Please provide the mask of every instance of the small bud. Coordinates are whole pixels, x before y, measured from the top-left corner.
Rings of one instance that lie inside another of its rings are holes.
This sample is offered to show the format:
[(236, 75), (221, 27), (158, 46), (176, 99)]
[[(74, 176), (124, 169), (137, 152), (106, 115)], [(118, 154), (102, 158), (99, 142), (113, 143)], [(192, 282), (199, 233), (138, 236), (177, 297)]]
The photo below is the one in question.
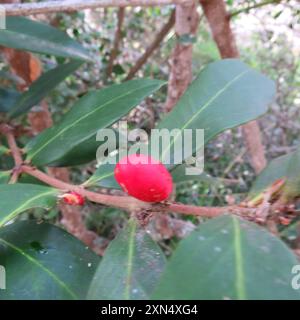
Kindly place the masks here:
[(85, 201), (84, 197), (76, 192), (72, 191), (71, 192), (63, 194), (61, 197), (65, 203), (69, 204), (70, 205), (77, 205), (82, 206), (84, 205)]
[(280, 224), (287, 226), (288, 225), (291, 223), (291, 219), (284, 217), (279, 217), (279, 220)]

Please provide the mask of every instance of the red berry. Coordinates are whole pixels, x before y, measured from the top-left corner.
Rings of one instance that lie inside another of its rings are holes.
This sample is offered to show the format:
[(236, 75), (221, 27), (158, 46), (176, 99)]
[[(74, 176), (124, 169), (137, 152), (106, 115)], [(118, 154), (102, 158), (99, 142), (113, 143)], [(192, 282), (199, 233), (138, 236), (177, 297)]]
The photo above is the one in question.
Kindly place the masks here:
[(114, 169), (115, 178), (125, 192), (134, 197), (142, 201), (149, 202), (159, 202), (167, 199), (171, 195), (173, 184), (171, 175), (163, 164), (149, 156), (143, 155), (132, 154), (121, 159)]
[(81, 206), (84, 205), (85, 201), (82, 195), (81, 195), (76, 192), (72, 191), (73, 192), (66, 193), (61, 196), (64, 202), (70, 205), (77, 205)]

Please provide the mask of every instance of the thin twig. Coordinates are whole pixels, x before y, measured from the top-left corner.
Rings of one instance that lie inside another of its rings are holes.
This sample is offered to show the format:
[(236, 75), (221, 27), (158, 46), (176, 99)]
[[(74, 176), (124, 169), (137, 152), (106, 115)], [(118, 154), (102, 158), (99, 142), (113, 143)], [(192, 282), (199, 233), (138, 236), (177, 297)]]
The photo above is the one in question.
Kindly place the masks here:
[(114, 43), (113, 48), (111, 52), (110, 57), (106, 71), (106, 77), (108, 78), (110, 77), (113, 70), (114, 62), (118, 54), (120, 42), (122, 37), (122, 27), (124, 19), (125, 13), (125, 9), (126, 8), (122, 7), (118, 9), (117, 20), (118, 18), (117, 28), (115, 34)]
[(178, 203), (173, 203), (173, 202), (153, 204), (143, 202), (131, 197), (123, 196), (106, 195), (86, 190), (81, 186), (69, 184), (52, 177), (37, 169), (27, 165), (23, 165), (21, 168), (22, 172), (26, 173), (51, 186), (64, 191), (73, 191), (77, 192), (91, 201), (105, 205), (115, 207), (129, 211), (144, 210), (157, 212), (158, 211), (163, 211), (165, 212), (170, 211), (176, 213), (186, 214), (207, 217), (214, 217), (226, 213), (231, 213), (239, 215), (248, 215), (254, 212), (254, 209), (235, 206), (221, 207), (200, 207)]
[(20, 150), (17, 145), (15, 139), (13, 132), (13, 128), (8, 125), (5, 124), (0, 126), (0, 132), (6, 137), (11, 153), (12, 157), (13, 156), (15, 163), (16, 166), (20, 166), (23, 162), (22, 157)]
[(5, 9), (6, 15), (10, 16), (14, 16), (52, 13), (59, 12), (69, 12), (82, 10), (87, 9), (103, 8), (114, 7), (133, 7), (140, 6), (144, 7), (157, 6), (161, 6), (173, 4), (182, 4), (190, 2), (190, 0), (83, 0), (65, 0), (63, 1), (47, 1), (35, 3), (7, 4), (2, 4), (1, 8)]
[(229, 17), (231, 18), (245, 12), (251, 11), (249, 10), (253, 9), (263, 7), (263, 6), (271, 4), (277, 4), (283, 1), (281, 0), (267, 0), (260, 3), (257, 3), (249, 6), (245, 8), (242, 8), (238, 10), (234, 11), (230, 13), (229, 12)]
[(20, 168), (23, 162), (22, 156), (20, 150), (17, 145), (13, 132), (13, 128), (8, 125), (4, 124), (0, 126), (0, 132), (6, 137), (8, 145), (10, 149), (10, 151), (15, 163), (15, 167), (12, 171), (12, 175), (10, 179), (9, 183), (13, 183), (17, 182), (19, 176), (21, 172), (20, 173)]
[(159, 46), (163, 39), (168, 35), (170, 31), (173, 27), (175, 23), (175, 10), (173, 10), (168, 21), (167, 22), (161, 29), (156, 36), (154, 40), (146, 50), (142, 56), (137, 60), (135, 64), (130, 70), (126, 78), (126, 80), (131, 80), (134, 76), (141, 68), (152, 54)]

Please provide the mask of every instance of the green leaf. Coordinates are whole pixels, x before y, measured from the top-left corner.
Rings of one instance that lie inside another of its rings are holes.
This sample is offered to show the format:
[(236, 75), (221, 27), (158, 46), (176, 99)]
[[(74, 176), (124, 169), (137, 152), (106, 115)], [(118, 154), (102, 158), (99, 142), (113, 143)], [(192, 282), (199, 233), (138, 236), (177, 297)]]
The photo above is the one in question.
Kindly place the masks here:
[(131, 220), (128, 225), (110, 244), (96, 272), (90, 287), (88, 295), (88, 299), (106, 300), (110, 299), (114, 300), (119, 299), (130, 299), (134, 300), (139, 299), (148, 299), (156, 284), (165, 265), (165, 259), (164, 255), (158, 246), (149, 236), (145, 231), (137, 228), (137, 222)]
[(87, 186), (98, 186), (107, 188), (120, 189), (121, 189), (119, 184), (117, 182), (114, 177), (114, 170), (115, 166), (116, 165), (107, 163), (99, 166), (95, 172), (91, 177), (90, 179), (85, 182), (86, 187)]
[(288, 198), (291, 198), (299, 196), (300, 192), (300, 148), (299, 146), (295, 152), (291, 154), (287, 169), (286, 175), (287, 179), (286, 183), (284, 187), (284, 196)]
[(172, 169), (171, 171), (173, 182), (177, 184), (182, 183), (189, 181), (196, 181), (205, 182), (216, 186), (222, 184), (222, 179), (220, 178), (213, 177), (208, 174), (204, 172), (202, 174), (196, 175), (186, 175), (185, 171), (186, 167), (185, 165), (179, 165)]
[(16, 102), (20, 95), (17, 91), (9, 89), (0, 88), (0, 112), (6, 112), (10, 111), (13, 106)]
[(292, 157), (292, 153), (290, 154), (284, 155), (272, 160), (263, 171), (262, 171), (254, 182), (251, 189), (249, 193), (250, 197), (254, 196), (260, 193), (273, 183), (275, 180), (283, 178), (287, 176), (287, 174), (289, 163)]
[(47, 209), (51, 207), (55, 204), (59, 191), (55, 189), (42, 186), (27, 184), (19, 184), (0, 185), (0, 201), (1, 205), (0, 214), (0, 227), (9, 221), (13, 219), (18, 215), (26, 210), (33, 208), (40, 207)]
[(6, 147), (2, 145), (0, 145), (0, 156), (5, 155), (9, 155), (10, 154), (10, 150)]
[(11, 171), (0, 171), (0, 184), (4, 184), (8, 183), (11, 175)]
[(10, 118), (14, 118), (23, 114), (30, 110), (33, 106), (40, 102), (43, 98), (68, 76), (76, 70), (82, 65), (82, 61), (72, 61), (65, 64), (59, 65), (55, 68), (45, 73), (36, 80), (29, 88), (25, 93), (23, 93), (15, 103), (12, 109), (9, 113)]
[(96, 142), (96, 137), (94, 134), (93, 136), (85, 140), (79, 144), (77, 145), (67, 153), (63, 155), (60, 159), (58, 159), (50, 164), (48, 165), (51, 166), (58, 167), (62, 167), (75, 166), (85, 164), (90, 162), (96, 160), (96, 153), (97, 149), (101, 144), (101, 142), (97, 141)]
[(143, 79), (139, 79), (126, 82), (118, 85), (114, 85), (104, 89), (90, 93), (81, 98), (65, 116), (61, 122), (53, 127), (46, 130), (29, 143), (24, 149), (28, 153), (27, 160), (37, 165), (43, 165), (51, 163), (59, 159), (71, 150), (77, 145), (96, 134), (99, 129), (108, 127), (125, 115), (146, 97), (161, 87), (163, 82), (157, 80)]
[[(204, 129), (204, 139), (206, 143), (218, 134), (227, 129), (235, 127), (254, 119), (264, 114), (267, 110), (267, 105), (271, 102), (275, 92), (275, 83), (263, 75), (252, 69), (240, 61), (235, 59), (225, 59), (207, 65), (193, 82), (171, 112), (159, 123), (158, 128), (175, 129), (180, 129), (180, 134), (185, 129)], [(161, 152), (161, 159), (164, 160), (169, 151), (171, 151), (180, 135), (178, 133)], [(193, 153), (202, 146), (193, 145)], [(186, 154), (186, 158), (192, 155)]]
[[(59, 159), (49, 165), (49, 166), (60, 167), (71, 166), (75, 166), (85, 164), (96, 160), (97, 150), (104, 142), (102, 141), (97, 141), (96, 135), (94, 135), (80, 143), (67, 153), (65, 154)], [(109, 146), (112, 150), (118, 147), (118, 140), (115, 146), (112, 141), (111, 145)], [(109, 140), (104, 143), (108, 146)]]
[(299, 218), (291, 222), (292, 223), (287, 226), (284, 226), (280, 232), (280, 236), (286, 243), (290, 243), (291, 246), (295, 245), (292, 243), (297, 241), (299, 234), (299, 229), (300, 225), (299, 222)]
[(0, 45), (16, 49), (57, 56), (80, 60), (92, 61), (92, 59), (88, 52), (78, 43), (72, 39), (65, 33), (49, 25), (22, 17), (6, 17), (6, 29), (0, 30)]
[(0, 229), (0, 265), (4, 266), (6, 270), (6, 290), (0, 290), (0, 299), (19, 300), (43, 300), (84, 299), (90, 282), (93, 276), (100, 259), (78, 240), (61, 229), (45, 223), (39, 224), (33, 221), (22, 221), (10, 225)]
[(167, 265), (153, 296), (154, 299), (273, 299), (300, 299), (300, 291), (294, 290), (291, 285), (291, 281), (294, 276), (291, 271), (293, 266), (299, 264), (298, 260), (282, 241), (255, 224), (245, 221), (235, 216), (227, 215), (212, 220), (203, 224), (188, 237), (180, 243)]

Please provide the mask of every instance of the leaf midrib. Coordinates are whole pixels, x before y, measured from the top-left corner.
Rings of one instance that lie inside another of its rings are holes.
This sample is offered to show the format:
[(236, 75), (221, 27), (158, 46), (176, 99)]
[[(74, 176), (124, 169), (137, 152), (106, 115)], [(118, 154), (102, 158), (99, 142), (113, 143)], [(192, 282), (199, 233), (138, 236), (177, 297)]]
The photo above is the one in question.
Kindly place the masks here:
[(134, 252), (135, 237), (136, 227), (136, 223), (135, 221), (131, 221), (132, 225), (129, 236), (128, 251), (128, 256), (127, 254), (128, 259), (127, 268), (126, 284), (125, 288), (124, 297), (127, 301), (128, 300), (130, 299), (130, 291), (132, 279), (133, 266)]
[(37, 151), (29, 156), (28, 155), (28, 160), (32, 160), (34, 156), (42, 150), (60, 135), (71, 128), (79, 122), (88, 117), (94, 113), (97, 112), (106, 106), (135, 92), (148, 87), (154, 86), (154, 84), (150, 85), (148, 85), (137, 89), (126, 92), (126, 94), (116, 97), (118, 98), (113, 98), (113, 99), (97, 108), (94, 109), (86, 114), (82, 117), (78, 119), (74, 122), (60, 131), (45, 143), (43, 146), (36, 150)]
[[(167, 148), (165, 150), (162, 155), (161, 160), (163, 160), (166, 153), (167, 151), (168, 153), (170, 149), (174, 144), (178, 137), (184, 129), (186, 129), (194, 120), (197, 117), (205, 110), (210, 106), (212, 102), (216, 99), (227, 89), (238, 80), (247, 73), (251, 71), (249, 70), (245, 70), (236, 76), (230, 81), (213, 96), (202, 106), (200, 107), (199, 111), (194, 114), (180, 129), (180, 131), (174, 138)], [(190, 98), (189, 93), (190, 92), (186, 91), (185, 95), (188, 95), (189, 100)]]
[(243, 267), (244, 267), (243, 261), (243, 257), (241, 243), (241, 233), (240, 226), (239, 222), (237, 218), (233, 216), (232, 218), (233, 224), (233, 229), (234, 233), (233, 237), (234, 241), (235, 263), (235, 270), (236, 274), (235, 281), (235, 285), (236, 289), (237, 297), (240, 300), (246, 300), (245, 280)]
[(78, 299), (78, 297), (64, 282), (51, 271), (33, 257), (23, 251), (22, 249), (7, 241), (2, 238), (0, 238), (0, 242), (1, 242), (23, 256), (29, 261), (33, 264), (40, 268), (46, 273), (61, 287), (73, 298), (71, 299)]

